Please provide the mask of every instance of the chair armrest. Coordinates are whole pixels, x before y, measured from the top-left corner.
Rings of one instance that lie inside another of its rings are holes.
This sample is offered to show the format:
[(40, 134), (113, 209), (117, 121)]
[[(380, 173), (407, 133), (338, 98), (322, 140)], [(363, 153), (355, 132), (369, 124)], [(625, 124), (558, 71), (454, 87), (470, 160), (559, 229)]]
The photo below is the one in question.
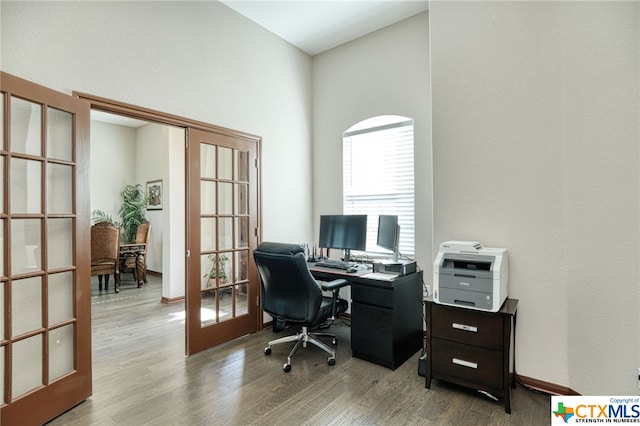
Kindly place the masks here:
[(344, 279), (337, 279), (335, 280), (321, 283), (321, 289), (325, 291), (333, 291), (346, 286), (347, 284), (348, 286), (348, 281)]

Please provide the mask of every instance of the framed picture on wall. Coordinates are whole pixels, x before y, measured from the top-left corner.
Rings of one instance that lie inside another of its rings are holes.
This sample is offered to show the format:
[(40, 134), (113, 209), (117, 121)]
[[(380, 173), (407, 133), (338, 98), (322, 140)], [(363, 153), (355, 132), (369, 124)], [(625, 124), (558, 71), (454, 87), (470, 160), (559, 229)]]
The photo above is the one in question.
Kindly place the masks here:
[(147, 210), (162, 210), (163, 202), (163, 197), (162, 180), (158, 180), (154, 181), (150, 181), (146, 183), (146, 191), (148, 198)]

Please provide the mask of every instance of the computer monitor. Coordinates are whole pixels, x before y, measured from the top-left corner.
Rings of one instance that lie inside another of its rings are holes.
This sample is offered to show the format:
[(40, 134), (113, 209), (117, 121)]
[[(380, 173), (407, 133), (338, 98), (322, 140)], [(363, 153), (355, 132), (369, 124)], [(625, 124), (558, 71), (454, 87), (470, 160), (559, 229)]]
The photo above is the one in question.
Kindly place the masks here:
[(377, 245), (393, 252), (393, 260), (397, 262), (399, 258), (399, 245), (400, 227), (398, 223), (398, 215), (380, 215), (378, 222)]
[(366, 250), (367, 215), (322, 215), (320, 218), (319, 243), (319, 247), (340, 249), (344, 250), (344, 262), (350, 261), (350, 250)]

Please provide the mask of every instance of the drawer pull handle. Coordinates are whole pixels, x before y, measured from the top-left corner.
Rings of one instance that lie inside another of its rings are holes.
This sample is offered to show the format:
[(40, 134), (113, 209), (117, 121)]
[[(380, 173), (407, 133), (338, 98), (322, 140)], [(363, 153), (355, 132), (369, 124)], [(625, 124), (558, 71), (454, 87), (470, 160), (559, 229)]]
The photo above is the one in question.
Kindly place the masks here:
[(452, 323), (452, 327), (455, 329), (477, 333), (478, 329), (477, 327), (463, 324), (456, 323)]
[(473, 362), (463, 360), (455, 358), (453, 358), (452, 361), (452, 363), (462, 366), (470, 368), (476, 369), (478, 368), (478, 364)]

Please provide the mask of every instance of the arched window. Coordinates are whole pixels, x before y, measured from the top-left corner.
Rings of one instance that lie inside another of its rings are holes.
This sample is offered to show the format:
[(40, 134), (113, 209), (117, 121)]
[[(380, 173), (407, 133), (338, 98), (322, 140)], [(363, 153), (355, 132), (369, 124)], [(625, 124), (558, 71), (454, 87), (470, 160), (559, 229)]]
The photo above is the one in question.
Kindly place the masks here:
[(389, 254), (389, 251), (377, 246), (378, 215), (397, 215), (400, 227), (399, 251), (402, 255), (413, 258), (415, 250), (414, 179), (414, 121), (410, 118), (398, 116), (378, 116), (362, 121), (343, 132), (343, 214), (368, 214), (367, 243), (367, 253)]

